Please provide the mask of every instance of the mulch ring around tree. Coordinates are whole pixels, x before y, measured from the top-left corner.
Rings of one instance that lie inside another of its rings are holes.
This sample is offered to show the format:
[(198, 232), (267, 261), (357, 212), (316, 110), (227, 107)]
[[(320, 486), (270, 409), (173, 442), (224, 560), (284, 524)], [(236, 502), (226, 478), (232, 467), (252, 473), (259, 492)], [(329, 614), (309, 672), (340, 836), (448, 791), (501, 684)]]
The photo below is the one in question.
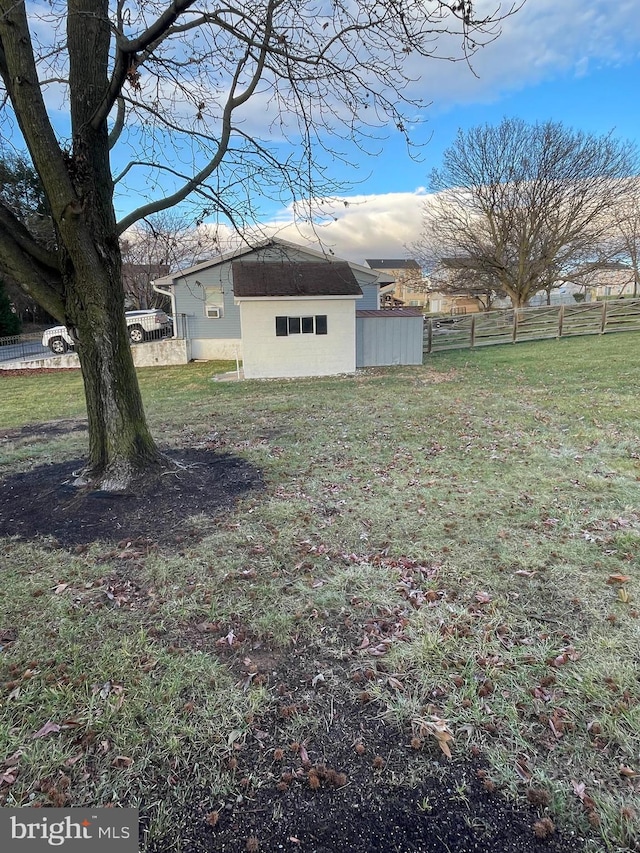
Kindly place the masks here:
[(138, 493), (117, 494), (99, 491), (84, 491), (73, 486), (74, 472), (83, 468), (82, 460), (37, 466), (24, 473), (13, 474), (0, 481), (0, 536), (16, 536), (28, 540), (38, 537), (48, 537), (61, 547), (81, 546), (99, 540), (110, 542), (148, 538), (158, 543), (178, 542), (191, 535), (198, 535), (185, 522), (191, 517), (203, 514), (214, 517), (230, 510), (236, 502), (252, 491), (264, 487), (259, 470), (246, 461), (233, 455), (205, 450), (167, 451), (167, 456), (184, 466), (157, 479), (151, 487)]

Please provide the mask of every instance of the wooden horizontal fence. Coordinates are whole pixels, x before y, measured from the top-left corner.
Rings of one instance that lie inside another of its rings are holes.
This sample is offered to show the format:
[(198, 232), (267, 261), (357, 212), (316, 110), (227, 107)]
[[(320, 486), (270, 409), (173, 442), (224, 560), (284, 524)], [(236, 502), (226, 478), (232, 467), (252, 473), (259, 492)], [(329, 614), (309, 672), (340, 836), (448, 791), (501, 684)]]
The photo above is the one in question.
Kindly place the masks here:
[(516, 342), (625, 331), (640, 331), (640, 299), (625, 300), (503, 310), (439, 318), (427, 318), (424, 331), (424, 353), (428, 354), (440, 351)]

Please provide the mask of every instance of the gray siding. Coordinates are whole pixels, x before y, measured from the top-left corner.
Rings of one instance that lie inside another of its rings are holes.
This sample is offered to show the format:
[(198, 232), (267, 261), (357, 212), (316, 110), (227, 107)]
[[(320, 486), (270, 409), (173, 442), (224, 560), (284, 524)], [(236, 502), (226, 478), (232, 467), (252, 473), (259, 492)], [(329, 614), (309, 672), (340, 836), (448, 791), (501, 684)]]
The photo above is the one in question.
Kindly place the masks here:
[(363, 292), (363, 297), (357, 303), (357, 310), (375, 310), (379, 309), (379, 286), (376, 284), (371, 284), (360, 280), (361, 278), (357, 272), (354, 272), (355, 276)]
[[(205, 269), (184, 277), (177, 278), (174, 285), (176, 314), (186, 314), (187, 334), (188, 339), (239, 339), (241, 336), (239, 307), (234, 302), (231, 279), (231, 260), (222, 264)], [(205, 312), (207, 287), (221, 287), (224, 295), (223, 316), (218, 319), (207, 319)]]
[(423, 359), (423, 317), (356, 317), (356, 367), (422, 364)]

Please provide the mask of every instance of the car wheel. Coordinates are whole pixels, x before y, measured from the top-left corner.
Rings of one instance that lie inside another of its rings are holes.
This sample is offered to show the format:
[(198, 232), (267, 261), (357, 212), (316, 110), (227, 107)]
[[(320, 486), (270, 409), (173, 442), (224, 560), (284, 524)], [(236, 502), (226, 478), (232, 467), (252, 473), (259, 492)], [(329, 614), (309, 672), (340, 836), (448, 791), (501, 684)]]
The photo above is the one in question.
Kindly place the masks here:
[(60, 337), (56, 337), (49, 341), (48, 345), (51, 350), (54, 354), (60, 355), (64, 354), (69, 350), (69, 346), (65, 340)]
[(132, 343), (142, 343), (145, 339), (145, 335), (144, 331), (142, 327), (138, 325), (133, 326), (129, 327), (129, 338)]

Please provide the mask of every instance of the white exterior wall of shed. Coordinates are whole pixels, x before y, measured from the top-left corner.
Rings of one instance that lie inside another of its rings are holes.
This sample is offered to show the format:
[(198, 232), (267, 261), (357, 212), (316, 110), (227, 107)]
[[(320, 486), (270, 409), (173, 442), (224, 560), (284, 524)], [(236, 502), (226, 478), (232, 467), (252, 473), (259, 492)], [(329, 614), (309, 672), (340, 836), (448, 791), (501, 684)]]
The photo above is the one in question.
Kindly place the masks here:
[[(297, 298), (293, 299), (256, 299), (240, 301), (242, 332), (244, 347), (243, 365), (245, 378), (288, 378), (332, 375), (355, 372), (355, 311), (356, 301), (352, 298)], [(292, 334), (284, 336), (276, 336), (276, 316), (306, 317), (324, 314), (327, 318), (327, 334)]]

